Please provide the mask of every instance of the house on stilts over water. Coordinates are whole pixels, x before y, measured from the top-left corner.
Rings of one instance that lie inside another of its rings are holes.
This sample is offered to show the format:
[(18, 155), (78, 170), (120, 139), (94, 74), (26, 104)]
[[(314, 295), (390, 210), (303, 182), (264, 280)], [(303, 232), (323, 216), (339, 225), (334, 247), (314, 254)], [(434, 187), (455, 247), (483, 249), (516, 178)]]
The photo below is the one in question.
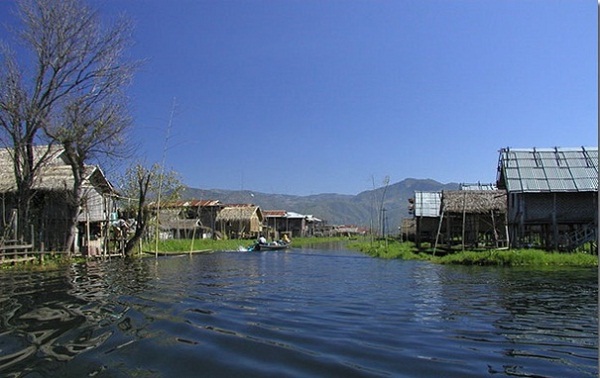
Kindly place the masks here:
[(507, 191), (508, 222), (511, 247), (538, 247), (550, 250), (573, 250), (589, 242), (592, 252), (597, 250), (598, 206), (598, 147), (563, 148), (523, 149), (504, 148), (500, 150), (497, 172), (497, 187)]
[[(2, 233), (0, 245), (4, 245), (6, 239), (20, 237), (17, 235), (11, 235), (15, 222), (25, 222), (31, 225), (31, 239), (23, 242), (31, 242), (36, 250), (62, 251), (65, 247), (67, 234), (70, 224), (67, 206), (73, 186), (74, 178), (71, 166), (67, 164), (64, 148), (55, 146), (37, 146), (34, 151), (34, 158), (41, 166), (34, 180), (32, 188), (34, 192), (29, 220), (17, 219), (17, 191), (12, 150), (4, 148), (0, 150), (0, 196), (1, 208), (0, 229)], [(98, 255), (106, 253), (110, 235), (110, 218), (116, 209), (115, 200), (117, 193), (100, 168), (93, 165), (85, 166), (81, 210), (78, 217), (77, 233), (73, 252), (91, 255)]]

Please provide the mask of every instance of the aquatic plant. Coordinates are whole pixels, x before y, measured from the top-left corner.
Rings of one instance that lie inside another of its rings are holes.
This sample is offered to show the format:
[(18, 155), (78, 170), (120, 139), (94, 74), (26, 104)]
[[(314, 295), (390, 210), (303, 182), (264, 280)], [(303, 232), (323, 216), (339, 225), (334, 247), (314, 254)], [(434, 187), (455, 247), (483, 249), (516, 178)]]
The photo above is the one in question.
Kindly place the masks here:
[(563, 253), (531, 249), (498, 250), (480, 251), (467, 251), (451, 253), (443, 256), (437, 256), (424, 252), (418, 252), (413, 243), (407, 242), (402, 243), (391, 240), (385, 243), (381, 242), (370, 243), (364, 242), (349, 243), (349, 247), (360, 251), (374, 257), (389, 259), (424, 260), (442, 264), (479, 265), (510, 266), (598, 266), (598, 256), (583, 252)]

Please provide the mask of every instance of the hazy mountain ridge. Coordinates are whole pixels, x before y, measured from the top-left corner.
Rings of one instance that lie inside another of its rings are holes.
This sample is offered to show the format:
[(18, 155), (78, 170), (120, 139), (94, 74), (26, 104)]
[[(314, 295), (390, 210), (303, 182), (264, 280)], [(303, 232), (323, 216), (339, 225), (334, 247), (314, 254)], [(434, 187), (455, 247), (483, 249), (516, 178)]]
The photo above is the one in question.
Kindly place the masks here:
[(349, 195), (329, 193), (305, 196), (277, 194), (269, 194), (244, 190), (237, 191), (233, 190), (186, 188), (182, 195), (182, 199), (196, 199), (219, 200), (223, 203), (252, 203), (258, 205), (264, 210), (285, 210), (313, 216), (324, 220), (331, 224), (348, 224), (369, 226), (373, 218), (373, 224), (377, 226), (382, 197), (385, 189), (384, 207), (387, 220), (386, 228), (395, 233), (403, 218), (410, 217), (408, 210), (408, 199), (414, 197), (414, 191), (426, 191), (453, 190), (458, 189), (459, 184), (455, 183), (444, 184), (430, 179), (417, 179), (409, 178), (387, 186), (387, 190), (383, 187), (365, 191), (355, 195)]

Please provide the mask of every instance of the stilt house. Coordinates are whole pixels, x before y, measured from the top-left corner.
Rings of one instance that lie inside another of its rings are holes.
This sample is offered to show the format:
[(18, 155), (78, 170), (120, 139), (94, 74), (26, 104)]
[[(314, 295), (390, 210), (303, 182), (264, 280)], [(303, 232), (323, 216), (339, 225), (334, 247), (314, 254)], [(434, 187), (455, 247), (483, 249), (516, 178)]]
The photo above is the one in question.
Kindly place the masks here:
[[(66, 204), (73, 186), (74, 179), (71, 168), (66, 162), (63, 149), (59, 147), (38, 146), (35, 151), (35, 159), (40, 159), (43, 154), (48, 153), (46, 162), (42, 167), (35, 179), (33, 187), (35, 193), (31, 210), (32, 219), (26, 220), (15, 219), (16, 210), (16, 184), (11, 150), (5, 149), (0, 149), (0, 194), (2, 202), (2, 217), (0, 221), (4, 236), (9, 234), (8, 230), (14, 222), (29, 222), (33, 227), (35, 248), (41, 248), (42, 244), (46, 250), (63, 250), (66, 240), (69, 224)], [(114, 199), (117, 193), (98, 166), (87, 166), (83, 189), (83, 201), (78, 219), (78, 233), (75, 245), (75, 253), (85, 249), (92, 254), (99, 254), (108, 236), (110, 214), (116, 210)]]
[[(468, 247), (469, 249), (486, 248), (499, 248), (508, 247), (506, 223), (506, 192), (502, 190), (469, 190), (465, 188), (464, 190), (442, 192), (442, 211), (440, 216), (436, 244), (442, 240), (449, 247), (460, 245), (463, 250)], [(443, 232), (443, 239), (439, 238)]]
[(248, 204), (234, 204), (232, 205), (226, 205), (218, 214), (216, 218), (216, 224), (217, 228), (222, 235), (226, 235), (230, 238), (257, 238), (262, 231), (263, 215), (259, 206)]
[(427, 243), (434, 244), (438, 230), (439, 221), (441, 213), (441, 204), (442, 192), (438, 191), (434, 192), (416, 191), (414, 199), (410, 206), (409, 210), (414, 211), (415, 225), (415, 244), (420, 248), (422, 243)]
[(590, 248), (597, 251), (598, 203), (598, 147), (586, 148), (575, 148), (514, 149), (506, 148), (500, 150), (497, 172), (497, 185), (508, 192), (508, 223), (510, 234), (511, 246), (516, 247), (532, 246), (555, 250), (571, 250), (590, 242)]
[(410, 207), (414, 214), (415, 226), (415, 241), (418, 247), (423, 243), (428, 243), (433, 248), (443, 247), (448, 249), (458, 245), (471, 248), (495, 248), (507, 246), (506, 213), (506, 192), (502, 190), (496, 190), (493, 186), (467, 185), (462, 184), (460, 190), (449, 190), (434, 192), (415, 192), (415, 197)]
[[(189, 200), (170, 201), (161, 204), (159, 220), (161, 234), (165, 237), (178, 239), (181, 238), (189, 239), (196, 238), (213, 238), (216, 228), (216, 221), (217, 215), (223, 206), (219, 200), (201, 200), (191, 199)], [(157, 211), (156, 203), (150, 204), (154, 211)]]

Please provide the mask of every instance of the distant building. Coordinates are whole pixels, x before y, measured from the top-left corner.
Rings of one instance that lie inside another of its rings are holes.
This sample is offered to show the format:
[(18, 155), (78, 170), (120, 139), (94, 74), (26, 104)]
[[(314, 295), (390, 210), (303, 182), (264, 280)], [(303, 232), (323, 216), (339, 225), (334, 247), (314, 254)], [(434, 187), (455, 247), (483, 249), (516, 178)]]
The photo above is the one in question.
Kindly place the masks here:
[(266, 228), (272, 238), (277, 239), (286, 234), (291, 237), (309, 237), (319, 233), (321, 228), (322, 220), (311, 215), (305, 215), (284, 210), (265, 210), (264, 212)]
[(216, 218), (216, 228), (221, 235), (227, 235), (228, 238), (235, 238), (239, 239), (246, 238), (256, 238), (263, 232), (263, 222), (264, 218), (260, 207), (250, 204), (229, 204), (220, 210)]
[[(215, 235), (217, 213), (225, 206), (219, 200), (204, 200), (190, 199), (186, 200), (170, 201), (161, 203), (159, 221), (159, 227), (163, 238), (189, 239), (194, 238), (213, 238)], [(149, 206), (156, 211), (156, 204), (153, 203)]]

